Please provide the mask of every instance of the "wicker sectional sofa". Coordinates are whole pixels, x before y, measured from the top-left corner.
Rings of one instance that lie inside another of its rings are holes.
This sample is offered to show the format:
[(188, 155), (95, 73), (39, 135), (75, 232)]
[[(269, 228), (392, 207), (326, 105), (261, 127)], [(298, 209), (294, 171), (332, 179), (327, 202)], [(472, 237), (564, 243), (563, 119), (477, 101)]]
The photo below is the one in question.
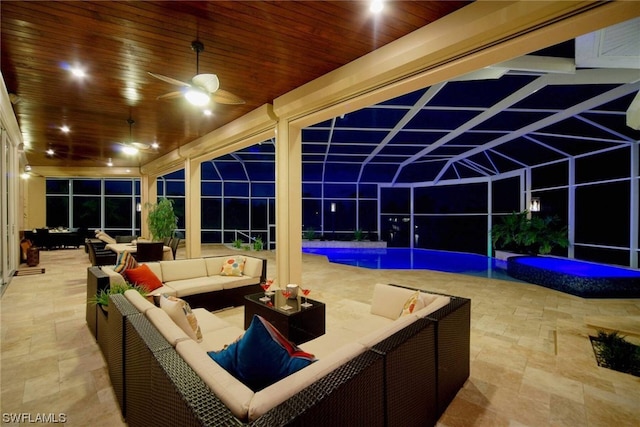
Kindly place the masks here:
[[(156, 307), (148, 308), (125, 295), (112, 295), (108, 324), (110, 338), (108, 360), (110, 377), (127, 424), (132, 427), (152, 425), (209, 426), (359, 425), (376, 426), (433, 426), (469, 376), (470, 300), (453, 296), (437, 295), (439, 303), (432, 309), (393, 319), (384, 319), (386, 307), (376, 310), (376, 305), (389, 304), (391, 293), (404, 295), (395, 299), (401, 302), (416, 290), (394, 285), (376, 285), (370, 317), (358, 325), (345, 324), (343, 328), (301, 345), (303, 350), (321, 352), (317, 362), (254, 394), (242, 391), (242, 387), (215, 370), (215, 363), (195, 341), (170, 335), (149, 313), (160, 310)], [(243, 331), (233, 331), (213, 314), (200, 312), (198, 321), (213, 316), (213, 323), (226, 333), (212, 332), (213, 339), (227, 340)], [(240, 395), (248, 395), (248, 400), (233, 404), (235, 390), (241, 390)], [(211, 346), (206, 325), (203, 329), (206, 345)], [(220, 381), (228, 390), (216, 389), (212, 382)], [(368, 325), (369, 331), (362, 330), (364, 323)]]
[[(218, 256), (190, 259), (153, 262), (145, 263), (162, 282), (163, 286), (153, 291), (154, 296), (164, 293), (182, 298), (188, 302), (193, 307), (200, 307), (210, 310), (217, 310), (228, 307), (243, 305), (245, 295), (256, 293), (261, 291), (260, 283), (266, 279), (267, 260), (243, 254), (246, 259), (243, 276), (223, 276), (219, 275), (222, 264), (227, 260), (238, 255)], [(110, 266), (94, 266), (87, 269), (87, 299), (93, 297), (101, 290), (106, 289), (115, 284), (124, 283), (125, 279)], [(86, 321), (90, 330), (98, 342), (104, 354), (106, 354), (108, 342), (108, 333), (100, 333), (100, 325), (105, 332), (107, 315), (100, 307), (87, 302), (86, 309)]]

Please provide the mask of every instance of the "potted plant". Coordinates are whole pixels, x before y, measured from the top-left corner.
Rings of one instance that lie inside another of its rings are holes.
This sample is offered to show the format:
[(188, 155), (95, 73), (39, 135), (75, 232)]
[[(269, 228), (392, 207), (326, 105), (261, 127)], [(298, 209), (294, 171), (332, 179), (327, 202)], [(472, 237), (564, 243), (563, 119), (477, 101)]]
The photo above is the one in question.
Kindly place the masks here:
[(567, 226), (559, 226), (559, 219), (557, 216), (551, 217), (529, 217), (529, 212), (525, 210), (521, 212), (514, 212), (510, 215), (502, 218), (501, 223), (494, 225), (491, 230), (491, 237), (493, 246), (496, 251), (496, 257), (500, 258), (497, 252), (500, 250), (514, 253), (525, 254), (548, 254), (556, 245), (564, 248), (568, 247), (569, 243), (567, 236)]
[(142, 296), (146, 296), (147, 292), (144, 288), (137, 285), (132, 284), (128, 283), (122, 284), (115, 284), (106, 289), (99, 290), (97, 294), (89, 298), (89, 302), (98, 306), (107, 312), (109, 301), (109, 296), (115, 294), (124, 294), (124, 292), (130, 289), (137, 290)]
[(148, 209), (147, 221), (152, 241), (164, 241), (164, 240), (172, 237), (177, 225), (178, 218), (175, 216), (173, 208), (173, 201), (163, 197), (158, 203), (148, 203), (144, 206)]
[(354, 240), (356, 241), (360, 241), (364, 240), (364, 233), (362, 229), (356, 229), (354, 232)]

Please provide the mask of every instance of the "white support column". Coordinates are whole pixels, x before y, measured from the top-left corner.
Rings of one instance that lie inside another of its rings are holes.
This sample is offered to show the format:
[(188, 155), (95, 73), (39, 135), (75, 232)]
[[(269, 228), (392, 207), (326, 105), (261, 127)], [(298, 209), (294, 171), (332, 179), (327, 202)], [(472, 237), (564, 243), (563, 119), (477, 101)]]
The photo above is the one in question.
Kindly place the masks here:
[(147, 220), (148, 208), (146, 207), (147, 203), (157, 203), (157, 188), (156, 177), (144, 174), (140, 176), (141, 206), (142, 207), (141, 214), (141, 237), (150, 238), (150, 234)]
[(302, 274), (302, 203), (301, 199), (302, 191), (302, 182), (301, 129), (293, 126), (286, 120), (280, 120), (276, 127), (276, 144), (275, 148), (276, 174), (276, 256), (277, 285), (285, 286), (289, 283), (301, 284)]
[(187, 159), (185, 162), (185, 177), (187, 178), (185, 192), (186, 199), (185, 202), (185, 233), (187, 258), (197, 258), (201, 256), (201, 161)]

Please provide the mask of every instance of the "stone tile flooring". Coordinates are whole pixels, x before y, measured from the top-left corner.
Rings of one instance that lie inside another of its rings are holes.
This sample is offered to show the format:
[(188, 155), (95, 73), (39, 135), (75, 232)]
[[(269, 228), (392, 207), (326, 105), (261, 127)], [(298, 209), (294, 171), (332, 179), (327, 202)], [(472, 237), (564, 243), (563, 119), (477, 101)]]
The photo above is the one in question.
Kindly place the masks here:
[[(627, 335), (640, 332), (640, 299), (588, 300), (533, 285), (430, 271), (371, 270), (328, 263), (324, 257), (304, 254), (303, 282), (312, 288), (310, 297), (327, 303), (327, 332), (342, 321), (357, 315), (370, 300), (374, 282), (394, 283), (466, 297), (472, 299), (471, 340), (471, 376), (439, 421), (439, 426), (636, 426), (640, 424), (640, 378), (597, 367), (588, 337), (600, 324), (609, 329), (619, 322)], [(11, 416), (50, 417), (64, 414), (67, 426), (123, 426), (102, 355), (85, 324), (86, 272), (89, 262), (83, 248), (40, 252), (40, 267), (46, 268), (46, 274), (15, 277), (0, 300), (1, 339), (0, 346), (2, 425), (20, 425), (5, 418)], [(222, 311), (218, 315), (242, 327), (244, 309), (240, 307)], [(257, 255), (268, 259), (268, 275), (278, 281), (273, 252), (261, 252)], [(208, 246), (203, 249), (205, 255), (226, 254), (234, 251), (221, 246)], [(179, 249), (177, 258), (184, 258), (184, 249)]]

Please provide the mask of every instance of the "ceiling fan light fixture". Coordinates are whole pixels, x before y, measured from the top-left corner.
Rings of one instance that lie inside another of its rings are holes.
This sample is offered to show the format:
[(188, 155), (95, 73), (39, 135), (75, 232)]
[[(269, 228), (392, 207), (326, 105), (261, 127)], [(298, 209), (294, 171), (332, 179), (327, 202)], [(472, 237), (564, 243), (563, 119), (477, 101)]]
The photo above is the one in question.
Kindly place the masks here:
[(203, 106), (210, 102), (210, 96), (202, 90), (196, 88), (190, 87), (185, 93), (185, 97), (192, 105), (197, 106)]
[(134, 147), (130, 146), (127, 145), (122, 148), (122, 150), (126, 155), (130, 155), (132, 156), (138, 154), (138, 149)]

